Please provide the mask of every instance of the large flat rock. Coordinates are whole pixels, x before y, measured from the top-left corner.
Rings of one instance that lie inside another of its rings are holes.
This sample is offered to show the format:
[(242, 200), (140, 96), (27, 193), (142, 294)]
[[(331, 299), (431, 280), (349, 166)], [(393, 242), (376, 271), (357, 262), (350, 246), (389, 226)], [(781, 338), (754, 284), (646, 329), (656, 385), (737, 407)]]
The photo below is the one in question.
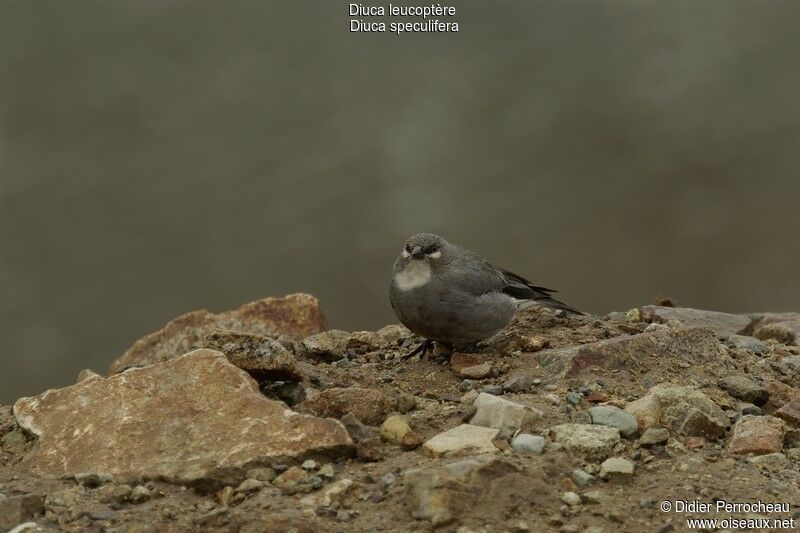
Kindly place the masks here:
[(19, 424), (39, 439), (23, 460), (23, 466), (38, 476), (66, 476), (87, 473), (126, 479), (160, 479), (189, 484), (220, 482), (231, 484), (241, 481), (247, 469), (277, 461), (299, 460), (311, 456), (342, 456), (353, 452), (353, 443), (340, 422), (296, 413), (282, 403), (263, 397), (253, 379), (229, 362), (224, 354), (211, 350), (197, 350), (163, 363), (134, 369), (106, 378), (95, 376), (63, 389), (50, 390), (36, 397), (19, 399), (14, 406), (14, 414)]
[(183, 315), (169, 322), (165, 327), (138, 340), (120, 357), (113, 362), (110, 368), (110, 373), (116, 373), (133, 366), (141, 366), (167, 360), (181, 355), (191, 350), (204, 347), (203, 339), (208, 334), (217, 329), (260, 335), (276, 336), (282, 334), (299, 341), (307, 336), (321, 332), (327, 328), (326, 321), (316, 298), (310, 295), (297, 293), (281, 298), (266, 298), (246, 304), (235, 310), (215, 314), (205, 310), (194, 311)]
[(712, 329), (704, 328), (683, 328), (674, 330), (666, 328), (651, 332), (609, 339), (589, 344), (559, 349), (546, 350), (526, 356), (534, 359), (546, 370), (550, 380), (554, 381), (564, 378), (571, 378), (592, 367), (600, 367), (608, 369), (646, 372), (653, 368), (646, 361), (645, 357), (672, 366), (678, 363), (694, 366), (698, 364), (711, 363), (719, 364), (722, 369), (722, 361), (729, 357)]

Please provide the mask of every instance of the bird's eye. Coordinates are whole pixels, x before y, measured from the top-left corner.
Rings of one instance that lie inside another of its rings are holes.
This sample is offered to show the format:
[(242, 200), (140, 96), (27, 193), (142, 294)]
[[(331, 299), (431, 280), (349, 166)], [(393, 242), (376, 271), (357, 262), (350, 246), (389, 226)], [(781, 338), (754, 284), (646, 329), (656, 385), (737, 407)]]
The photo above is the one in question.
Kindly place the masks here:
[(438, 246), (436, 245), (431, 245), (425, 249), (425, 254), (431, 254), (436, 252), (437, 250), (438, 252)]

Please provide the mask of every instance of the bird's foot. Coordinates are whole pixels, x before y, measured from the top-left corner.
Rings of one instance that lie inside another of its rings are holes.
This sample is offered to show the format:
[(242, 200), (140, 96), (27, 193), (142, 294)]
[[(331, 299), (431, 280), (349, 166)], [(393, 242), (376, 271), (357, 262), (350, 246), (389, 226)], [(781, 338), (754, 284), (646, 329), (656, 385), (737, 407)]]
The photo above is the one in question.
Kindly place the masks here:
[(415, 349), (401, 357), (402, 360), (406, 360), (414, 356), (419, 354), (423, 355), (430, 351), (434, 350), (434, 341), (426, 338), (423, 342), (418, 345)]
[(476, 341), (463, 346), (459, 348), (459, 352), (464, 353), (473, 353), (477, 352), (481, 348), (480, 343), (482, 341)]

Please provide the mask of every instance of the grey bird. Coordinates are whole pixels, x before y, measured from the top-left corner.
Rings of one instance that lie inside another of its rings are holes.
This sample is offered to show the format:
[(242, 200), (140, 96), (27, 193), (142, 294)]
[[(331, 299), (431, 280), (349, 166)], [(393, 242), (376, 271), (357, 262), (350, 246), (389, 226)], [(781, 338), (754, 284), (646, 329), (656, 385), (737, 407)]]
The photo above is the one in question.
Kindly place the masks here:
[(496, 334), (509, 323), (519, 309), (537, 305), (544, 306), (575, 314), (583, 313), (552, 297), (554, 290), (536, 286), (523, 277), (493, 265), (476, 253), (451, 243), (436, 234), (420, 233), (408, 238), (393, 267), (393, 274), (390, 286), (390, 302), (398, 320), (413, 332), (427, 339), (419, 349), (427, 350), (436, 341), (452, 349), (469, 347)]

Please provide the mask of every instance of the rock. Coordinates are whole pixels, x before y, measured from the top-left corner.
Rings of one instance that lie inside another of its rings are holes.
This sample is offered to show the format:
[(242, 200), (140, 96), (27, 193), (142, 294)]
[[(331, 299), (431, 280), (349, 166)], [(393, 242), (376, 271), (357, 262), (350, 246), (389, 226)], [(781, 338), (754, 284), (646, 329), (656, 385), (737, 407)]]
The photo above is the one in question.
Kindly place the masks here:
[(595, 477), (588, 473), (582, 469), (576, 468), (572, 473), (572, 479), (578, 487), (586, 487), (590, 485), (595, 482)]
[(391, 324), (379, 329), (376, 333), (382, 337), (387, 346), (400, 346), (403, 340), (411, 336), (413, 334), (406, 327), (399, 324)]
[(800, 389), (796, 388), (776, 380), (767, 382), (765, 386), (769, 394), (769, 399), (767, 403), (761, 407), (766, 414), (771, 414), (793, 400), (800, 397)]
[(555, 426), (549, 429), (555, 443), (562, 445), (569, 452), (590, 460), (601, 460), (607, 457), (612, 451), (616, 444), (620, 442), (619, 431), (615, 428), (603, 426), (584, 424), (572, 424), (568, 423)]
[(396, 410), (402, 414), (405, 414), (415, 409), (417, 404), (416, 398), (412, 394), (402, 393), (397, 397), (396, 404)]
[(130, 367), (147, 365), (177, 357), (191, 350), (202, 347), (205, 335), (216, 329), (222, 329), (267, 336), (285, 335), (298, 340), (327, 329), (327, 325), (317, 299), (307, 294), (293, 294), (282, 298), (267, 298), (246, 304), (236, 310), (213, 314), (205, 310), (195, 311), (183, 315), (170, 322), (162, 329), (135, 342), (127, 352), (111, 364), (110, 373), (116, 373)]
[(378, 332), (364, 331), (357, 331), (350, 334), (345, 344), (345, 351), (351, 351), (357, 354), (363, 354), (388, 348), (392, 344), (387, 339)]
[(739, 334), (750, 326), (751, 320), (748, 316), (731, 314), (721, 312), (688, 308), (647, 305), (640, 308), (642, 315), (652, 322), (666, 323), (672, 320), (677, 320), (687, 327), (702, 327), (709, 328), (719, 336)]
[(573, 492), (566, 492), (561, 495), (561, 500), (568, 505), (572, 506), (576, 506), (581, 504), (581, 497), (577, 493)]
[(724, 434), (730, 422), (728, 417), (720, 407), (700, 391), (695, 388), (664, 383), (652, 387), (646, 396), (626, 405), (625, 411), (637, 417), (640, 431), (659, 425), (666, 427), (678, 435), (699, 436), (709, 439), (715, 439)]
[(658, 427), (651, 427), (644, 432), (639, 439), (639, 443), (644, 446), (650, 446), (664, 443), (668, 441), (670, 436), (669, 429)]
[(789, 376), (794, 376), (800, 372), (800, 355), (795, 355), (782, 358), (779, 364), (779, 367), (782, 373)]
[(759, 355), (765, 354), (769, 352), (768, 346), (756, 338), (748, 336), (731, 334), (724, 337), (726, 345), (734, 348), (750, 350)]
[(578, 406), (583, 400), (583, 395), (577, 392), (571, 391), (565, 394), (565, 400), (571, 405)]
[(386, 419), (380, 428), (380, 437), (385, 441), (402, 447), (407, 450), (413, 449), (419, 446), (421, 442), (420, 438), (416, 435), (403, 417), (398, 415), (394, 415)]
[(247, 471), (246, 476), (247, 479), (254, 479), (260, 481), (264, 483), (270, 483), (277, 477), (277, 473), (271, 468), (261, 467), (257, 467)]
[(753, 463), (762, 469), (774, 472), (778, 472), (787, 468), (789, 462), (787, 456), (782, 453), (769, 453), (771, 454), (757, 455), (749, 458), (749, 462)]
[(24, 495), (0, 497), (0, 530), (5, 531), (12, 529), (19, 524), (27, 521), (44, 512), (44, 498), (36, 494), (24, 494)]
[(492, 442), (499, 432), (497, 429), (466, 424), (462, 425), (438, 434), (424, 443), (422, 448), (425, 453), (435, 458), (459, 455), (490, 453), (496, 452), (497, 448)]
[(409, 470), (404, 473), (403, 480), (408, 492), (409, 503), (413, 509), (413, 516), (418, 519), (430, 520), (433, 527), (440, 527), (454, 522), (458, 516), (464, 515), (485, 496), (484, 488), (493, 483), (499, 483), (505, 477), (516, 472), (517, 468), (506, 460), (493, 456), (479, 456), (444, 465), (437, 464)]
[(323, 361), (332, 362), (344, 358), (347, 352), (347, 344), (351, 335), (347, 332), (339, 330), (328, 330), (305, 337), (302, 342), (302, 348), (303, 354), (311, 358)]
[(476, 354), (471, 354), (456, 352), (451, 355), (450, 360), (450, 366), (451, 370), (456, 376), (464, 378), (469, 378), (470, 376), (465, 375), (462, 373), (464, 369), (478, 366), (485, 362), (483, 356)]
[(485, 362), (477, 365), (462, 368), (459, 373), (460, 377), (478, 380), (484, 379), (491, 376), (492, 372), (492, 368), (490, 364)]
[(197, 350), (166, 362), (132, 370), (106, 378), (86, 380), (66, 388), (48, 391), (37, 397), (19, 399), (14, 406), (14, 414), (20, 426), (38, 437), (37, 445), (24, 457), (22, 465), (35, 474), (47, 476), (71, 476), (88, 473), (126, 479), (159, 479), (188, 484), (223, 483), (233, 485), (243, 480), (245, 472), (255, 463), (301, 458), (306, 455), (344, 456), (352, 452), (353, 444), (344, 427), (337, 422), (294, 413), (282, 403), (264, 397), (253, 380), (243, 371), (232, 365), (222, 353), (209, 350)]
[(303, 375), (293, 354), (277, 341), (267, 336), (220, 330), (215, 330), (205, 335), (203, 342), (205, 348), (217, 350), (225, 354), (231, 363), (247, 372), (257, 380), (302, 381)]
[(627, 336), (617, 337), (592, 343), (565, 348), (546, 350), (530, 355), (522, 354), (519, 359), (529, 359), (532, 365), (538, 363), (547, 373), (552, 382), (562, 379), (578, 378), (587, 368), (621, 369), (642, 368), (642, 354), (647, 354), (658, 360), (669, 360), (690, 365), (706, 364), (713, 367), (724, 368), (723, 362), (730, 358), (711, 329), (703, 328), (685, 328), (676, 330), (667, 329)]
[(311, 459), (307, 459), (309, 460), (305, 460), (301, 465), (301, 469), (302, 468), (305, 470), (312, 471), (317, 470), (318, 466), (317, 462)]
[(236, 492), (241, 493), (250, 493), (259, 491), (265, 484), (261, 481), (256, 479), (248, 478), (243, 481), (236, 489)]
[(281, 401), (285, 403), (291, 408), (303, 402), (306, 398), (306, 390), (302, 383), (294, 381), (288, 381), (286, 382), (268, 382), (262, 383), (260, 389), (263, 394), (267, 396)]
[(638, 430), (638, 422), (636, 417), (615, 406), (609, 405), (591, 407), (588, 411), (593, 424), (603, 425), (617, 428), (622, 436), (628, 438), (635, 436)]
[(600, 471), (600, 477), (609, 481), (622, 482), (627, 482), (632, 479), (634, 472), (634, 464), (625, 458), (617, 457), (607, 459), (601, 464)]
[(777, 418), (769, 416), (757, 416), (745, 415), (740, 418), (733, 427), (726, 449), (731, 454), (750, 454), (761, 455), (780, 452), (782, 450), (785, 427), (783, 421)]
[(772, 314), (764, 315), (758, 318), (751, 327), (753, 336), (761, 340), (773, 339), (787, 345), (797, 345), (800, 338), (800, 314), (790, 313), (785, 314)]
[(759, 416), (763, 414), (761, 408), (751, 403), (740, 403), (737, 408), (742, 414), (747, 415), (759, 415)]
[(511, 444), (512, 449), (518, 453), (523, 453), (540, 454), (543, 452), (545, 445), (545, 439), (541, 436), (524, 433), (519, 433), (512, 439)]
[(303, 402), (297, 406), (298, 410), (309, 411), (321, 417), (340, 418), (347, 414), (351, 414), (367, 425), (379, 425), (384, 419), (387, 413), (394, 409), (394, 404), (380, 390), (357, 387), (349, 387), (347, 388), (330, 388), (322, 391)]
[(319, 474), (320, 476), (327, 479), (331, 479), (335, 477), (335, 472), (334, 468), (332, 464), (328, 463), (319, 468)]
[(484, 387), (484, 392), (491, 395), (498, 396), (503, 396), (504, 392), (502, 385), (488, 385)]
[(276, 478), (271, 484), (280, 489), (283, 494), (291, 495), (300, 492), (309, 492), (312, 490), (311, 479), (311, 474), (305, 470), (296, 466), (292, 466)]
[(800, 427), (800, 398), (797, 398), (784, 405), (774, 413), (774, 416), (783, 420), (789, 425), (793, 427)]
[(346, 414), (341, 419), (356, 447), (356, 453), (358, 458), (366, 461), (377, 461), (381, 459), (383, 455), (380, 437), (377, 430), (366, 426), (352, 414)]
[(477, 411), (470, 421), (472, 425), (501, 429), (518, 429), (531, 422), (542, 418), (542, 413), (535, 409), (486, 393), (481, 393), (474, 402)]
[(80, 382), (89, 379), (102, 377), (100, 375), (90, 369), (84, 369), (79, 372), (76, 382)]
[(655, 395), (647, 395), (639, 399), (627, 403), (624, 408), (625, 412), (634, 416), (637, 420), (639, 432), (643, 432), (650, 428), (658, 426), (661, 418), (661, 405)]
[(765, 404), (769, 399), (769, 394), (765, 387), (759, 385), (747, 377), (742, 375), (729, 375), (722, 378), (718, 381), (718, 386), (726, 391), (733, 397), (759, 406)]
[(533, 381), (530, 377), (522, 375), (518, 375), (508, 378), (503, 384), (503, 388), (505, 392), (523, 393), (529, 391), (533, 385)]

